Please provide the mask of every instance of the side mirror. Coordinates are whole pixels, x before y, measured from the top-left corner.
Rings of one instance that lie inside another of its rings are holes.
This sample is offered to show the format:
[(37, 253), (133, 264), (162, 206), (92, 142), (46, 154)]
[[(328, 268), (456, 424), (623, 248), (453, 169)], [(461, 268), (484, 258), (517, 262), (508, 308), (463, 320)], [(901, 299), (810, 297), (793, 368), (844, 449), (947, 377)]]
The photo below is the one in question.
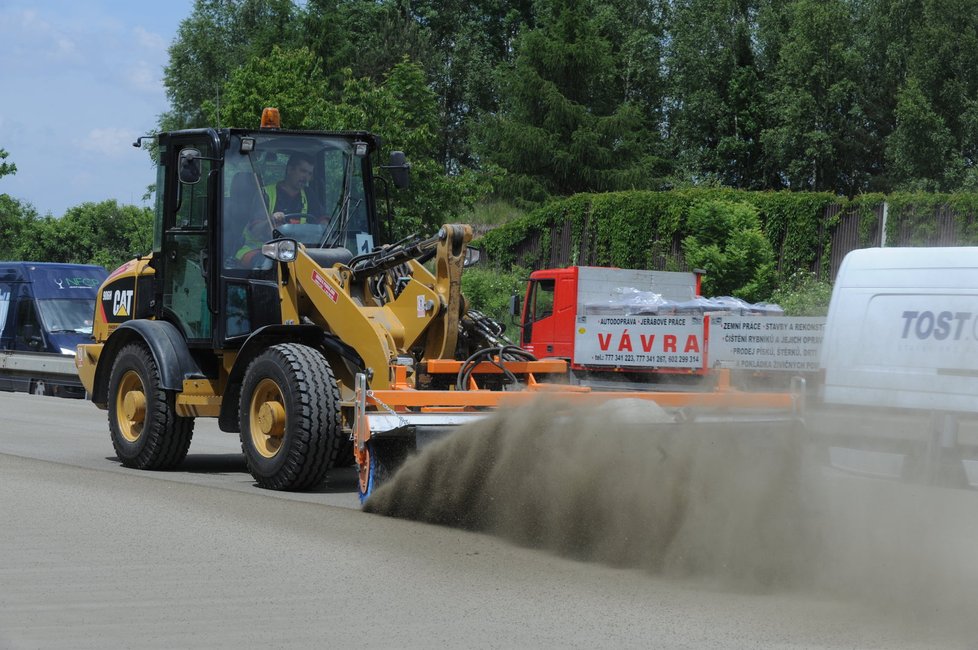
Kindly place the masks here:
[(406, 189), (409, 185), (409, 175), (410, 165), (406, 160), (405, 154), (401, 151), (391, 151), (390, 164), (382, 167), (382, 168), (390, 170), (391, 176), (395, 187), (399, 189)]
[(509, 299), (509, 313), (512, 317), (516, 317), (520, 316), (522, 310), (521, 297), (516, 294), (512, 294)]
[(179, 169), (178, 173), (180, 182), (187, 184), (196, 184), (201, 179), (201, 165), (200, 163), (201, 155), (199, 150), (192, 148), (187, 148), (180, 151), (179, 158)]
[(464, 254), (463, 267), (466, 268), (474, 266), (480, 262), (482, 254), (480, 249), (469, 246), (466, 249)]

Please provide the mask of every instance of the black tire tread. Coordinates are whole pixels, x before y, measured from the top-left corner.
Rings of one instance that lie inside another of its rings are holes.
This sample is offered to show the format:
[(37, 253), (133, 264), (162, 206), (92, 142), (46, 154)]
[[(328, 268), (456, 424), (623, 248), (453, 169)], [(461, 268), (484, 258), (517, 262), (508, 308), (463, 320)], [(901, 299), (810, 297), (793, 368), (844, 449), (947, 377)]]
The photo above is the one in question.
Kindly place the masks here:
[(175, 396), (161, 389), (160, 372), (153, 356), (143, 344), (134, 343), (121, 348), (111, 371), (110, 388), (114, 391), (120, 365), (129, 356), (139, 357), (150, 375), (144, 378), (151, 386), (146, 386), (147, 408), (147, 427), (141, 435), (146, 438), (142, 448), (136, 456), (131, 456), (123, 446), (120, 434), (115, 433), (113, 418), (115, 414), (115, 395), (112, 394), (108, 416), (112, 441), (117, 455), (124, 466), (144, 470), (166, 470), (174, 468), (185, 459), (191, 443), (195, 420), (191, 417), (181, 417), (176, 414), (174, 403)]
[(298, 343), (283, 343), (272, 346), (253, 360), (245, 374), (246, 385), (255, 363), (271, 356), (290, 375), (299, 409), (293, 409), (291, 417), (297, 418), (288, 425), (293, 428), (295, 438), (283, 452), (288, 455), (281, 468), (271, 476), (266, 476), (253, 464), (248, 448), (251, 443), (246, 414), (251, 395), (241, 392), (241, 437), (242, 449), (250, 471), (261, 487), (276, 490), (309, 490), (324, 483), (326, 472), (336, 464), (344, 447), (339, 411), (340, 395), (338, 386), (331, 368), (321, 353), (313, 348)]

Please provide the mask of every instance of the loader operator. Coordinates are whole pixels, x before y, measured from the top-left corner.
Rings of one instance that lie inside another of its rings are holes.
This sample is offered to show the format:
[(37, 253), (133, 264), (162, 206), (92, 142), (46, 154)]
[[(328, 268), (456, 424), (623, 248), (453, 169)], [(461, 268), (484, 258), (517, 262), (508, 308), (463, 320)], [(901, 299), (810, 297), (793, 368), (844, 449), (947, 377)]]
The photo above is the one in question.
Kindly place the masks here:
[[(277, 183), (266, 185), (263, 189), (268, 210), (276, 226), (285, 223), (288, 216), (288, 223), (303, 223), (309, 218), (316, 220), (325, 212), (306, 189), (313, 175), (314, 165), (312, 158), (305, 153), (294, 153), (286, 165), (285, 178)], [(261, 246), (272, 237), (266, 214), (261, 210), (255, 210), (250, 207), (254, 214), (246, 224), (242, 233), (241, 245), (234, 254), (240, 265), (250, 267), (260, 256)], [(251, 189), (246, 187), (243, 191), (232, 186), (232, 198), (238, 193), (245, 194)], [(244, 204), (249, 205), (247, 199)]]
[[(305, 190), (314, 175), (314, 164), (311, 157), (303, 153), (295, 153), (290, 158), (286, 166), (285, 177), (282, 181), (264, 187), (268, 202), (269, 210), (275, 223), (280, 224), (284, 222), (287, 215), (313, 215), (317, 217), (323, 214), (324, 210), (314, 202), (314, 198)], [(301, 221), (297, 218), (289, 222), (297, 223)]]

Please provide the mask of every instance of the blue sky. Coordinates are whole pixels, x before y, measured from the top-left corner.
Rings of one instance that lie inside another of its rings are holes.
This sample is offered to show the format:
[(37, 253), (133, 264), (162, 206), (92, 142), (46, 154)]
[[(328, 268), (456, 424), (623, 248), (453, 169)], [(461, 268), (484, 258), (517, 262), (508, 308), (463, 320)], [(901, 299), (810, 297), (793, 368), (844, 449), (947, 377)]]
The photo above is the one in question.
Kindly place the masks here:
[(17, 165), (17, 174), (0, 178), (0, 191), (31, 204), (41, 213), (61, 217), (67, 209), (85, 202), (114, 199), (124, 204), (149, 205), (141, 200), (147, 186), (155, 181), (153, 166), (146, 152), (130, 146), (138, 135), (155, 132), (158, 116), (169, 108), (162, 83), (162, 69), (168, 60), (167, 52), (181, 21), (191, 14), (194, 0), (109, 0), (41, 1), (0, 0), (0, 147), (10, 154), (5, 162)]

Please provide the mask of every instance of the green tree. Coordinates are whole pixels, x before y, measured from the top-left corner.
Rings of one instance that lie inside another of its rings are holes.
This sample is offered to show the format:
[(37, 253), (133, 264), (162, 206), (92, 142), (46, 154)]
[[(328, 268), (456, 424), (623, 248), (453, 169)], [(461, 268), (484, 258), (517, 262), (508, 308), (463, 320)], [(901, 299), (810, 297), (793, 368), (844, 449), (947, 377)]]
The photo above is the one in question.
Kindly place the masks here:
[(411, 4), (416, 23), (425, 27), (427, 51), (411, 58), (421, 64), (437, 97), (440, 116), (438, 158), (450, 173), (476, 166), (479, 160), (473, 150), (473, 124), (480, 114), (496, 112), (498, 105), (498, 92), (492, 80), (494, 69), (502, 63), (512, 63), (513, 47), (518, 32), (533, 22), (532, 0), (419, 0)]
[(680, 0), (675, 2), (670, 22), (671, 33), (667, 61), (671, 94), (669, 102), (669, 122), (671, 145), (680, 164), (682, 177), (698, 182), (714, 180), (724, 185), (741, 188), (763, 188), (773, 185), (765, 175), (761, 136), (767, 120), (763, 82), (765, 75), (756, 52), (759, 10), (768, 3), (756, 0)]
[(776, 279), (774, 251), (762, 230), (757, 209), (749, 204), (715, 200), (702, 202), (690, 208), (687, 225), (688, 235), (681, 241), (685, 262), (692, 268), (700, 268), (706, 271), (703, 281), (703, 294), (710, 296), (730, 295), (752, 302), (767, 299), (774, 288)]
[(0, 259), (13, 260), (24, 259), (24, 254), (31, 250), (33, 238), (34, 226), (38, 220), (38, 214), (32, 206), (5, 193), (0, 193)]
[(303, 41), (322, 62), (331, 88), (339, 93), (347, 80), (345, 70), (350, 69), (355, 78), (367, 78), (377, 84), (382, 83), (389, 70), (406, 56), (412, 60), (422, 62), (429, 58), (429, 44), (428, 29), (419, 21), (411, 3), (393, 0), (309, 0), (301, 18)]
[[(0, 259), (14, 260), (21, 259), (21, 251), (26, 248), (27, 238), (23, 234), (31, 231), (31, 226), (37, 219), (37, 212), (33, 207), (5, 193), (0, 193)], [(7, 151), (0, 147), (0, 177), (16, 174), (17, 169), (14, 163), (5, 162), (9, 155)]]
[(4, 176), (16, 174), (17, 169), (15, 164), (4, 162), (9, 156), (8, 152), (0, 147), (0, 179)]
[(99, 264), (111, 270), (136, 256), (148, 253), (152, 247), (153, 225), (153, 214), (151, 209), (127, 205), (120, 206), (114, 199), (97, 203), (85, 203), (69, 209), (62, 218), (47, 217), (36, 220), (32, 225), (31, 245), (29, 250), (22, 250), (20, 259), (29, 260), (68, 263)]
[[(554, 195), (563, 196), (578, 192), (658, 187), (669, 166), (663, 161), (658, 116), (661, 103), (647, 93), (656, 87), (659, 57), (657, 16), (648, 3), (583, 0), (542, 0), (536, 4), (538, 26), (523, 32), (517, 41), (515, 63), (499, 67), (496, 78), (500, 91), (500, 110), (486, 118), (480, 133), (480, 148), (486, 160), (506, 171), (502, 194), (537, 201)], [(623, 35), (621, 7), (627, 5), (637, 10), (642, 3), (647, 8), (635, 14), (640, 25)], [(636, 83), (634, 70), (644, 70), (653, 78)], [(639, 57), (641, 65), (627, 62), (628, 57)]]
[[(263, 108), (271, 105), (279, 109), (283, 127), (290, 129), (306, 129), (321, 128), (324, 106), (329, 100), (329, 92), (320, 61), (308, 48), (285, 49), (274, 46), (268, 55), (253, 57), (231, 72), (231, 76), (224, 88), (224, 99), (220, 110), (222, 123), (232, 127), (247, 128), (257, 126)], [(216, 109), (215, 105), (205, 101), (205, 107), (210, 110)]]
[(862, 67), (861, 50), (856, 46), (851, 25), (850, 0), (795, 0), (780, 17), (785, 21), (770, 96), (771, 126), (763, 131), (762, 140), (766, 158), (786, 188), (802, 190), (830, 191), (849, 196), (856, 194), (866, 186), (868, 176), (865, 156), (871, 136), (866, 127), (867, 119), (862, 104), (860, 71)]
[(814, 273), (808, 271), (800, 270), (788, 277), (777, 289), (771, 298), (771, 302), (778, 304), (784, 311), (787, 316), (823, 316), (827, 314), (832, 291), (832, 286), (830, 282), (817, 279)]
[[(950, 190), (959, 188), (969, 175), (973, 186), (978, 152), (978, 63), (973, 55), (978, 46), (978, 0), (921, 0), (915, 4), (919, 18), (908, 35), (909, 43), (901, 44), (907, 67), (898, 78), (900, 83), (893, 115), (893, 129), (886, 142), (887, 161), (895, 166), (890, 171), (896, 187), (900, 189), (934, 188)], [(915, 152), (909, 149), (916, 144), (923, 148)]]
[(405, 56), (422, 67), (431, 88), (436, 93), (439, 128), (438, 159), (451, 174), (476, 163), (469, 142), (470, 119), (480, 112), (496, 110), (496, 93), (490, 77), (498, 62), (511, 60), (513, 41), (520, 27), (532, 17), (531, 0), (417, 0), (412, 2), (359, 0), (311, 0), (303, 14), (305, 41), (322, 61), (332, 89), (339, 92), (345, 83), (345, 69), (351, 70), (354, 78), (367, 78), (380, 85), (388, 72)]
[(886, 142), (886, 159), (891, 177), (901, 188), (933, 191), (946, 191), (960, 186), (965, 164), (958, 145), (950, 129), (925, 95), (919, 81), (910, 78), (898, 94), (896, 110), (896, 127)]
[(291, 50), (274, 48), (268, 56), (253, 59), (234, 71), (227, 85), (222, 111), (223, 119), (230, 124), (247, 124), (265, 106), (279, 106), (285, 127), (320, 130), (365, 130), (380, 134), (385, 145), (379, 160), (386, 162), (392, 149), (403, 150), (412, 162), (412, 187), (393, 196), (398, 215), (393, 234), (398, 237), (417, 231), (430, 232), (453, 217), (462, 206), (471, 203), (480, 190), (472, 174), (461, 174), (446, 178), (443, 167), (435, 160), (437, 120), (436, 99), (426, 82), (424, 74), (419, 66), (406, 60), (396, 65), (379, 85), (367, 78), (355, 79), (348, 70), (342, 90), (337, 94), (329, 93), (325, 79), (319, 74), (321, 64), (316, 56), (306, 48)]
[(292, 0), (195, 0), (192, 14), (181, 22), (176, 38), (169, 48), (169, 60), (164, 69), (164, 85), (172, 108), (161, 116), (160, 125), (163, 130), (215, 125), (208, 120), (216, 117), (205, 108), (220, 105), (224, 85), (236, 68), (243, 62), (269, 53), (274, 45), (289, 47), (302, 40), (297, 10)]
[(870, 191), (890, 191), (893, 187), (892, 175), (886, 162), (886, 141), (895, 128), (897, 97), (907, 75), (908, 64), (913, 42), (913, 35), (923, 20), (922, 0), (867, 0), (854, 3), (853, 29), (858, 36), (857, 46), (862, 56), (861, 80), (863, 104), (867, 120), (866, 127), (871, 136), (867, 139), (864, 159), (865, 171), (870, 176), (866, 187)]

